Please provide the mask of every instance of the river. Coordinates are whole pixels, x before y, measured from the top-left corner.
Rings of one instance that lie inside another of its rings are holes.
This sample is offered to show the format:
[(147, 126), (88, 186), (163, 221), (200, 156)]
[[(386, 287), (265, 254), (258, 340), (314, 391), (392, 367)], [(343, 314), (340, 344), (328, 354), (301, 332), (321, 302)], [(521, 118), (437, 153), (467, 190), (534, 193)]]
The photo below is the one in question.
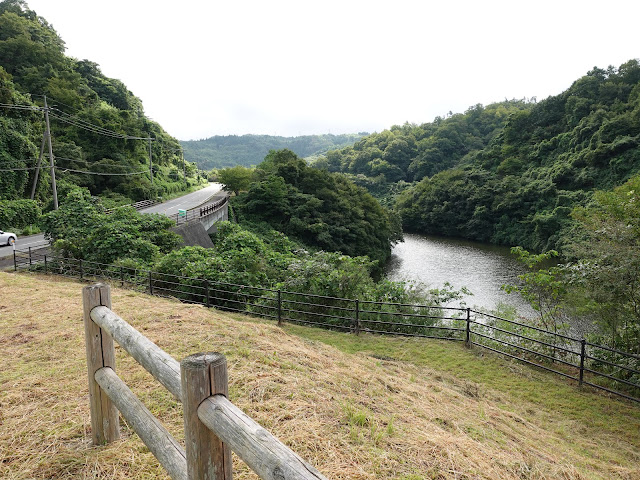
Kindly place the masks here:
[(385, 271), (387, 279), (397, 281), (414, 281), (426, 284), (431, 288), (440, 288), (446, 282), (451, 283), (456, 290), (464, 286), (472, 292), (472, 296), (465, 295), (463, 299), (467, 306), (493, 310), (499, 303), (513, 305), (521, 316), (532, 317), (535, 313), (528, 303), (517, 294), (508, 294), (499, 288), (504, 284), (513, 284), (517, 282), (517, 276), (527, 271), (510, 252), (509, 248), (465, 240), (442, 237), (408, 234), (404, 234), (405, 240), (394, 247)]

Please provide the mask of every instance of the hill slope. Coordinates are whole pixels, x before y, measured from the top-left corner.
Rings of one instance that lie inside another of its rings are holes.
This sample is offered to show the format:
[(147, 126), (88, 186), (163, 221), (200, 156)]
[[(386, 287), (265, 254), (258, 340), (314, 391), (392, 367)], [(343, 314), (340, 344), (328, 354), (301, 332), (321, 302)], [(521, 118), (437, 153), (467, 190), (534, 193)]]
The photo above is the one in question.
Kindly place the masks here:
[[(445, 342), (342, 335), (290, 326), (282, 330), (271, 324), (113, 288), (113, 309), (177, 359), (198, 351), (219, 351), (228, 356), (231, 400), (332, 479), (543, 479), (640, 479), (640, 408), (564, 384), (555, 377)], [(80, 284), (59, 279), (0, 273), (0, 291), (12, 293), (0, 297), (0, 343), (2, 350), (0, 374), (0, 457), (0, 477), (8, 479), (51, 478), (168, 479), (135, 434), (124, 424), (122, 440), (105, 447), (91, 449)], [(182, 440), (182, 408), (118, 348), (117, 371), (177, 438)], [(236, 460), (234, 479), (257, 478)], [(340, 343), (343, 351), (299, 335)]]
[[(95, 195), (112, 192), (136, 200), (174, 193), (198, 183), (195, 165), (182, 165), (179, 143), (158, 124), (145, 116), (142, 102), (119, 80), (106, 77), (95, 62), (68, 57), (65, 53), (65, 43), (52, 26), (22, 1), (0, 0), (0, 127), (0, 167), (4, 170), (0, 176), (0, 199), (15, 199), (28, 196), (31, 190), (45, 123), (41, 108), (48, 106), (58, 186), (62, 199), (70, 184), (86, 187)], [(45, 169), (40, 172), (36, 199), (46, 203), (51, 197), (49, 172)], [(153, 163), (153, 179), (149, 178), (149, 162)], [(187, 175), (189, 186), (183, 179), (183, 172)]]
[(340, 148), (354, 143), (367, 133), (360, 134), (338, 135), (327, 134), (323, 135), (311, 135), (295, 137), (287, 137), (263, 135), (244, 135), (214, 136), (206, 139), (180, 142), (183, 148), (185, 159), (190, 162), (195, 162), (199, 168), (207, 170), (215, 168), (223, 168), (237, 165), (250, 166), (257, 165), (262, 162), (269, 151), (274, 150), (288, 149), (293, 151), (302, 158), (320, 155), (331, 149)]

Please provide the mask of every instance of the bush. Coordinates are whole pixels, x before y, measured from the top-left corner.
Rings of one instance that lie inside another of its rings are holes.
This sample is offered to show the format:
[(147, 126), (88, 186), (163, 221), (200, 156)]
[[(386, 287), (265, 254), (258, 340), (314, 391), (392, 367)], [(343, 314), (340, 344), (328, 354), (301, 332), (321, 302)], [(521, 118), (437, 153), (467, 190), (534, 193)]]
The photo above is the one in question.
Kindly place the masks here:
[(0, 200), (0, 228), (4, 229), (15, 228), (23, 228), (36, 223), (41, 214), (41, 210), (36, 201), (32, 200)]

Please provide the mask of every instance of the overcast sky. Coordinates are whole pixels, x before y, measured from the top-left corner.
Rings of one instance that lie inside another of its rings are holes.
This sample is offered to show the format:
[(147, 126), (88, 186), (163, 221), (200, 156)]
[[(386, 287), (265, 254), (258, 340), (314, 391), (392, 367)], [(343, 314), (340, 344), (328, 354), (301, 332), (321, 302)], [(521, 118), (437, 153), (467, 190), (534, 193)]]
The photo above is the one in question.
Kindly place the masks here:
[(311, 134), (368, 132), (381, 131), (395, 124), (431, 122), (435, 117), (463, 111), (477, 103), (485, 104), (512, 98), (543, 98), (560, 93), (594, 66), (605, 68), (640, 56), (638, 29), (640, 3), (636, 0), (536, 0), (442, 0), (435, 2), (427, 0), (270, 0), (194, 0), (181, 2), (157, 0), (27, 0), (28, 6), (51, 23), (67, 45), (67, 55), (97, 62), (106, 76), (122, 80), (142, 101), (147, 115), (160, 123), (170, 134), (182, 140), (207, 138), (211, 136), (247, 133), (292, 136)]

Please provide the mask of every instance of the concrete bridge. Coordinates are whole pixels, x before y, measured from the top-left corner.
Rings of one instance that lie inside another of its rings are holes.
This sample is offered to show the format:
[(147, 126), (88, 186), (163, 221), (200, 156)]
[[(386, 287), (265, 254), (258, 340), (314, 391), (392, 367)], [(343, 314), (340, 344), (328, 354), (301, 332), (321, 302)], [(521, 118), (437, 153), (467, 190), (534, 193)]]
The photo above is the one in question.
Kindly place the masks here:
[(183, 237), (183, 246), (200, 246), (208, 248), (214, 247), (209, 235), (217, 231), (217, 222), (229, 219), (228, 208), (228, 196), (225, 195), (204, 205), (188, 210), (179, 210), (175, 216), (176, 226), (173, 230)]

